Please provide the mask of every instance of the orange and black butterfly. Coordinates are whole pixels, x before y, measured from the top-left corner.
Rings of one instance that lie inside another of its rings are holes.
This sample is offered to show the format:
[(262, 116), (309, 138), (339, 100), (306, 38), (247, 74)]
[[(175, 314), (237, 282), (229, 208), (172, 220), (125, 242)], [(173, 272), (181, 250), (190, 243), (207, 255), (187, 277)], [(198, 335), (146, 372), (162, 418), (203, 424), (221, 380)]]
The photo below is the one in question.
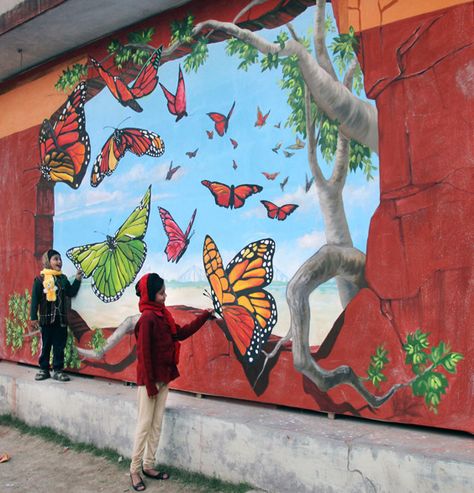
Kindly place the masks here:
[(257, 361), (277, 321), (277, 308), (276, 303), (272, 295), (263, 289), (271, 283), (273, 276), (273, 257), (275, 250), (275, 242), (269, 238), (253, 242), (244, 247), (229, 263), (225, 268), (219, 251), (213, 239), (207, 235), (204, 241), (203, 252), (203, 262), (206, 275), (211, 288), (211, 295), (215, 311), (223, 318), (230, 338), (234, 345), (237, 356), (247, 364), (252, 364)]
[(135, 80), (130, 88), (127, 85), (118, 75), (113, 75), (107, 70), (97, 61), (91, 57), (90, 59), (93, 65), (96, 69), (99, 75), (104, 81), (114, 97), (124, 106), (128, 106), (137, 112), (142, 112), (143, 110), (136, 100), (150, 94), (155, 88), (158, 82), (158, 70), (161, 58), (162, 47), (155, 50), (143, 66)]
[(210, 130), (212, 131), (207, 130), (206, 131), (208, 138), (208, 139), (212, 140), (214, 135), (214, 131)]
[(97, 187), (106, 176), (110, 176), (116, 169), (120, 160), (128, 150), (139, 157), (145, 154), (154, 157), (160, 157), (164, 152), (165, 148), (164, 143), (159, 135), (149, 130), (134, 128), (125, 128), (123, 129), (116, 129), (112, 135), (107, 140), (93, 165), (90, 182), (92, 187)]
[(206, 114), (214, 121), (215, 129), (219, 136), (223, 136), (227, 132), (229, 121), (234, 109), (235, 105), (235, 101), (234, 101), (227, 115), (227, 116), (220, 113), (214, 112), (210, 112)]
[(230, 138), (230, 141), (233, 147), (233, 149), (236, 149), (238, 146), (238, 141), (237, 141), (234, 139)]
[(279, 172), (269, 173), (267, 172), (262, 172), (266, 179), (271, 180), (275, 180), (275, 178), (281, 173)]
[(300, 206), (293, 204), (286, 204), (280, 207), (273, 203), (265, 200), (261, 200), (261, 202), (264, 206), (266, 208), (268, 217), (272, 219), (276, 219), (280, 221), (284, 220)]
[(188, 151), (185, 153), (190, 159), (196, 157), (197, 153), (199, 148), (197, 148), (193, 151)]
[(234, 209), (241, 208), (244, 204), (246, 199), (252, 195), (260, 192), (264, 189), (261, 186), (252, 184), (244, 184), (236, 186), (232, 185), (231, 186), (218, 182), (211, 182), (207, 180), (204, 180), (200, 182), (211, 191), (217, 206)]
[(254, 126), (262, 128), (266, 123), (266, 121), (270, 113), (270, 109), (264, 116), (262, 113), (259, 107), (257, 107), (257, 119)]
[(56, 182), (62, 182), (74, 189), (78, 188), (82, 181), (90, 159), (90, 140), (86, 130), (86, 122), (84, 108), (86, 99), (87, 87), (85, 82), (80, 82), (59, 111), (59, 116), (43, 120), (39, 135), (40, 159), (40, 170), (44, 180)]
[(167, 236), (168, 240), (165, 250), (168, 262), (178, 262), (185, 252), (189, 244), (192, 234), (191, 229), (198, 209), (195, 209), (190, 220), (186, 230), (184, 233), (175, 221), (171, 214), (165, 209), (161, 207), (158, 207), (159, 212), (163, 225), (164, 230)]

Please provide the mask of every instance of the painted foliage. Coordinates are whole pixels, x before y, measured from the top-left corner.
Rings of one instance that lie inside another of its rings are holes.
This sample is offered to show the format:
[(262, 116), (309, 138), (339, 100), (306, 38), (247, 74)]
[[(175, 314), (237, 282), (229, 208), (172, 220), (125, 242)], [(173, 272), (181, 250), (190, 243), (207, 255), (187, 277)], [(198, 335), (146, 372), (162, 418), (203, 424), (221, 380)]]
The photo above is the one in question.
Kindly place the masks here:
[[(424, 423), (439, 425), (433, 418), (448, 398), (464, 349), (453, 346), (448, 333), (431, 335), (431, 326), (410, 322), (397, 334), (386, 327), (391, 313), (366, 282), (365, 263), (370, 220), (379, 203), (377, 111), (364, 95), (360, 60), (361, 38), (352, 29), (338, 34), (330, 11), (317, 16), (313, 6), (295, 17), (290, 28), (263, 29), (248, 43), (230, 35), (228, 41), (211, 43), (206, 39), (219, 27), (212, 23), (198, 29), (194, 11), (172, 21), (169, 39), (160, 39), (155, 28), (129, 32), (130, 45), (112, 40), (104, 57), (91, 56), (83, 69), (69, 72), (57, 84), (67, 90), (63, 107), (44, 121), (37, 139), (42, 180), (55, 186), (54, 246), (71, 261), (63, 267), (68, 275), (80, 268), (86, 278), (74, 301), (68, 345), (69, 366), (84, 372), (133, 380), (134, 344), (132, 333), (138, 310), (133, 284), (140, 275), (155, 270), (167, 280), (168, 303), (182, 322), (197, 310), (213, 305), (220, 319), (206, 327), (184, 349), (184, 361), (194, 373), (175, 382), (179, 389), (413, 423), (421, 416)], [(334, 113), (300, 72), (301, 52), (290, 50), (295, 43), (312, 57), (311, 38), (316, 30), (325, 31), (326, 59), (319, 53), (327, 86), (340, 84), (348, 101), (369, 114), (368, 135), (348, 126), (342, 114)], [(340, 328), (354, 323), (361, 300), (380, 308), (380, 331), (354, 342), (360, 354), (351, 350), (351, 337)], [(25, 331), (24, 313), (29, 294), (12, 296), (6, 344), (16, 350)], [(184, 58), (174, 55), (175, 44), (186, 46)], [(288, 397), (275, 382), (296, 390)], [(127, 63), (135, 66), (134, 78), (124, 69)], [(343, 383), (352, 388), (348, 397), (340, 390)], [(31, 339), (32, 356), (37, 350), (38, 339)]]

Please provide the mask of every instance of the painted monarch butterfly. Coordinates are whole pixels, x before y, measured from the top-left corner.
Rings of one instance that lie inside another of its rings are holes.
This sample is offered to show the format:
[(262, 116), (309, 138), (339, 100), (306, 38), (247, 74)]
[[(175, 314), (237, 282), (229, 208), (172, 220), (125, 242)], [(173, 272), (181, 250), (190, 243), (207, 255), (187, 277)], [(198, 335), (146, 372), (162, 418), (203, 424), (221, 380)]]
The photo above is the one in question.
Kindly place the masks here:
[(40, 170), (44, 179), (55, 182), (62, 182), (74, 189), (78, 188), (82, 181), (90, 159), (90, 140), (86, 130), (86, 122), (84, 108), (87, 91), (86, 82), (81, 82), (76, 87), (60, 110), (59, 116), (44, 120), (41, 126), (39, 137), (40, 156), (41, 160)]
[(284, 220), (300, 206), (293, 204), (286, 204), (280, 207), (273, 203), (265, 200), (260, 200), (267, 210), (267, 214), (269, 218), (273, 219), (277, 218), (280, 222)]
[(244, 184), (236, 186), (232, 185), (231, 186), (218, 182), (211, 182), (207, 180), (203, 180), (201, 183), (208, 188), (214, 197), (215, 202), (219, 207), (233, 208), (237, 209), (242, 207), (248, 197), (263, 190), (262, 186), (251, 184)]
[(165, 254), (166, 252), (168, 262), (178, 262), (185, 252), (187, 248), (193, 233), (190, 234), (191, 230), (198, 209), (195, 209), (185, 232), (184, 234), (181, 229), (167, 210), (161, 207), (158, 207), (159, 213), (163, 224), (164, 230), (168, 238), (168, 242), (165, 248)]
[(214, 122), (215, 129), (219, 136), (223, 136), (227, 132), (229, 121), (234, 109), (235, 105), (235, 100), (226, 116), (220, 113), (214, 112), (206, 113)]
[(182, 118), (188, 115), (186, 111), (186, 101), (185, 84), (181, 68), (179, 65), (179, 70), (177, 87), (175, 95), (173, 94), (169, 91), (168, 91), (164, 85), (160, 83), (160, 85), (167, 100), (167, 106), (168, 110), (171, 114), (176, 116), (176, 122)]
[(271, 110), (269, 110), (264, 116), (262, 113), (259, 107), (257, 107), (257, 119), (254, 125), (255, 126), (260, 128), (264, 126), (269, 115)]
[(234, 139), (230, 138), (230, 141), (233, 147), (233, 149), (236, 149), (238, 146), (238, 141), (237, 141)]
[(95, 161), (92, 170), (90, 182), (92, 187), (97, 187), (106, 176), (110, 176), (116, 169), (120, 160), (128, 150), (138, 156), (147, 155), (154, 157), (160, 157), (164, 152), (165, 147), (163, 141), (159, 135), (151, 131), (137, 128), (125, 128), (123, 129), (116, 129), (113, 133), (107, 140)]
[(273, 296), (263, 288), (271, 283), (273, 276), (273, 257), (275, 250), (275, 244), (273, 240), (268, 238), (253, 242), (244, 247), (229, 263), (224, 269), (222, 259), (218, 249), (213, 239), (207, 235), (204, 241), (203, 252), (203, 262), (206, 275), (211, 288), (211, 293), (214, 309), (224, 320), (238, 357), (246, 363), (251, 364), (257, 360), (277, 320), (277, 307)]
[(297, 135), (295, 144), (293, 144), (289, 146), (286, 147), (286, 149), (297, 150), (302, 149), (305, 147), (305, 143), (306, 142), (302, 141)]
[(199, 148), (197, 148), (193, 151), (188, 151), (185, 153), (190, 159), (196, 157), (197, 153)]
[(146, 243), (143, 241), (147, 228), (149, 216), (151, 195), (151, 184), (142, 200), (117, 231), (114, 236), (107, 236), (107, 241), (70, 248), (66, 253), (67, 256), (79, 270), (83, 272), (85, 278), (92, 276), (92, 289), (98, 298), (107, 303), (119, 300), (127, 286), (133, 282), (141, 268), (146, 257), (147, 249)]
[(263, 175), (269, 180), (275, 180), (275, 178), (281, 173), (279, 172), (269, 173), (267, 172), (262, 172)]
[(90, 59), (94, 67), (109, 89), (112, 94), (123, 106), (127, 106), (138, 112), (142, 112), (143, 110), (136, 100), (149, 94), (154, 90), (158, 82), (158, 70), (160, 63), (162, 50), (162, 46), (155, 50), (142, 67), (131, 88), (117, 75), (114, 76), (92, 57)]

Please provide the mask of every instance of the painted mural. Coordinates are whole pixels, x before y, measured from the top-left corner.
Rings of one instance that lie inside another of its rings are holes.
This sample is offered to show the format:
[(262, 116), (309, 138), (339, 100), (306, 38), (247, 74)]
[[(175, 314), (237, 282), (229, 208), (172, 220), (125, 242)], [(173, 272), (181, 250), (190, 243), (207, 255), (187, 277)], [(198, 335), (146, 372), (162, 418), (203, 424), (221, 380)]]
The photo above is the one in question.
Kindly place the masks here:
[[(38, 134), (39, 171), (44, 185), (54, 190), (54, 247), (65, 256), (64, 272), (72, 276), (78, 268), (86, 277), (74, 302), (66, 356), (70, 369), (127, 380), (134, 380), (133, 326), (138, 317), (134, 283), (139, 275), (156, 270), (167, 280), (168, 303), (183, 323), (191, 312), (213, 306), (220, 317), (184, 347), (184, 362), (198, 373), (191, 380), (178, 379), (176, 388), (193, 391), (405, 422), (437, 423), (427, 416), (436, 415), (449, 397), (465, 349), (440, 332), (433, 337), (429, 324), (408, 324), (395, 337), (384, 329), (364, 340), (363, 356), (350, 353), (350, 336), (340, 333), (345, 320), (351, 319), (353, 302), (371, 295), (365, 268), (370, 221), (380, 202), (377, 107), (365, 95), (361, 66), (363, 39), (353, 28), (338, 32), (331, 8), (317, 1), (290, 20), (284, 8), (272, 11), (273, 26), (253, 33), (237, 22), (248, 15), (248, 8), (236, 13), (231, 28), (216, 21), (196, 20), (197, 12), (187, 11), (170, 21), (164, 36), (156, 26), (131, 30), (90, 53), (84, 63), (70, 66), (57, 81), (56, 89), (64, 91), (64, 103), (53, 115), (46, 115)], [(27, 344), (33, 358), (38, 352), (39, 334), (27, 334), (28, 286), (23, 293), (11, 295), (5, 333), (6, 346), (14, 352)], [(294, 391), (292, 397), (278, 387), (278, 380)], [(226, 32), (226, 40), (211, 38), (216, 31)], [(390, 308), (381, 300), (381, 309), (390, 319)], [(343, 342), (345, 347), (331, 358), (331, 351)], [(348, 398), (341, 388), (352, 388)], [(333, 97), (342, 104), (327, 104)]]

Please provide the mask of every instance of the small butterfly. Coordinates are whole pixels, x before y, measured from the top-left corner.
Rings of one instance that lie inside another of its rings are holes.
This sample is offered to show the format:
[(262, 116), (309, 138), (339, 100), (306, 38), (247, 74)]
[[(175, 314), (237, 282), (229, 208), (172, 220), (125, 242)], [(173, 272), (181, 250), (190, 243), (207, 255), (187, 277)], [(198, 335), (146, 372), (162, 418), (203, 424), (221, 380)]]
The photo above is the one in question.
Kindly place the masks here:
[(228, 336), (233, 343), (236, 354), (245, 364), (252, 364), (257, 361), (277, 321), (277, 307), (273, 296), (262, 288), (270, 284), (273, 278), (273, 257), (275, 250), (275, 242), (269, 238), (253, 242), (247, 245), (229, 262), (225, 268), (219, 251), (213, 239), (207, 235), (204, 240), (203, 253), (203, 262), (206, 275), (211, 288), (211, 295), (215, 311), (223, 318), (228, 332)]
[(76, 87), (60, 110), (59, 116), (44, 120), (41, 126), (39, 137), (40, 158), (41, 162), (39, 167), (43, 178), (48, 181), (64, 183), (76, 190), (81, 183), (89, 163), (91, 150), (89, 136), (86, 130), (86, 124), (84, 108), (87, 91), (86, 82), (81, 82)]
[(198, 149), (197, 147), (194, 151), (190, 151), (186, 152), (186, 154), (190, 159), (196, 157), (198, 150)]
[(278, 150), (281, 148), (282, 142), (279, 142), (276, 146), (272, 148), (272, 150), (273, 152), (278, 154)]
[(273, 203), (265, 200), (260, 200), (267, 210), (267, 214), (269, 218), (273, 219), (277, 218), (280, 222), (284, 220), (300, 206), (293, 204), (286, 204), (280, 207)]
[(288, 158), (294, 155), (296, 153), (286, 151), (285, 149), (284, 151), (283, 151), (286, 158)]
[(313, 175), (309, 181), (307, 174), (305, 174), (306, 181), (305, 182), (305, 192), (307, 193), (310, 189), (314, 181), (314, 177)]
[(230, 141), (234, 149), (236, 149), (238, 145), (238, 142), (235, 140), (231, 138), (230, 137)]
[(296, 143), (286, 147), (288, 149), (297, 150), (301, 149), (305, 147), (305, 142), (304, 142), (298, 138), (298, 135), (296, 138)]
[(288, 175), (280, 184), (281, 190), (284, 191), (284, 189), (288, 181), (289, 177)]
[(264, 116), (262, 113), (259, 107), (257, 107), (257, 119), (254, 125), (254, 126), (262, 128), (266, 123), (266, 121), (270, 113), (270, 109)]
[(107, 236), (106, 241), (87, 245), (70, 248), (66, 253), (67, 257), (72, 261), (76, 268), (82, 272), (85, 278), (92, 277), (92, 290), (99, 299), (106, 303), (113, 302), (119, 299), (126, 288), (134, 281), (144, 262), (147, 252), (147, 248), (144, 238), (147, 228), (150, 208), (151, 190), (150, 186), (139, 204), (120, 227), (114, 236)]
[(191, 230), (197, 211), (197, 209), (195, 209), (185, 232), (184, 234), (181, 229), (167, 210), (161, 207), (158, 207), (159, 213), (163, 224), (164, 230), (168, 238), (168, 242), (164, 250), (167, 256), (168, 262), (178, 262), (185, 252), (187, 248), (193, 233), (190, 234)]
[(214, 135), (214, 131), (212, 131), (206, 130), (206, 131), (208, 138), (208, 139), (212, 140)]
[(281, 125), (281, 122), (277, 123), (279, 124), (274, 124), (274, 127), (279, 129)]
[(246, 199), (252, 195), (260, 192), (264, 189), (261, 186), (252, 184), (244, 184), (236, 186), (232, 185), (231, 186), (218, 182), (211, 182), (207, 180), (203, 180), (201, 183), (208, 188), (214, 197), (215, 202), (217, 206), (233, 209), (241, 208), (244, 204)]
[(110, 176), (116, 169), (121, 158), (129, 151), (138, 156), (148, 155), (154, 157), (160, 157), (164, 152), (165, 148), (164, 143), (159, 135), (149, 130), (134, 128), (126, 128), (115, 130), (105, 143), (93, 166), (90, 180), (91, 186), (96, 187), (101, 183), (105, 176)]
[(160, 85), (167, 100), (167, 106), (168, 110), (171, 114), (176, 116), (176, 122), (182, 118), (188, 115), (186, 111), (186, 100), (185, 85), (181, 67), (179, 66), (178, 80), (176, 92), (177, 93), (173, 94), (169, 91), (168, 91), (164, 85), (160, 83)]
[(173, 161), (171, 161), (170, 164), (169, 168), (167, 172), (165, 180), (171, 180), (173, 176), (181, 166), (179, 165), (175, 167), (172, 167)]
[(229, 120), (233, 112), (235, 105), (235, 100), (231, 107), (227, 116), (220, 113), (214, 112), (207, 113), (208, 116), (214, 121), (215, 129), (221, 137), (226, 133), (228, 128)]
[(238, 167), (238, 165), (235, 160), (233, 160), (233, 164), (232, 166), (235, 171)]
[(263, 175), (269, 180), (275, 180), (275, 178), (281, 173), (279, 172), (269, 173), (267, 172), (262, 172)]
[(154, 90), (158, 82), (158, 70), (160, 63), (162, 51), (162, 47), (155, 50), (143, 66), (130, 89), (127, 85), (118, 75), (113, 75), (107, 70), (97, 61), (91, 57), (90, 60), (100, 76), (103, 80), (112, 94), (123, 106), (127, 106), (138, 112), (142, 112), (143, 110), (136, 100), (149, 94)]

